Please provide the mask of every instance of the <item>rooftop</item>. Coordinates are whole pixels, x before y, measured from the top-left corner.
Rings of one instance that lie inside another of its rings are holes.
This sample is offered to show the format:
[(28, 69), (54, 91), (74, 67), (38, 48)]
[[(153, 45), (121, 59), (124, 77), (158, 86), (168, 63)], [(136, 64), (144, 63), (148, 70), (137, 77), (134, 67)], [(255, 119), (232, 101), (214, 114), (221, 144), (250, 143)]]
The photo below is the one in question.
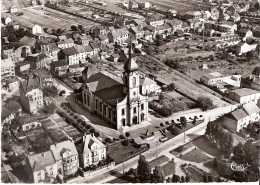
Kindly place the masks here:
[(233, 92), (238, 95), (241, 96), (246, 96), (259, 93), (259, 91), (254, 90), (246, 88), (243, 88), (235, 90)]
[(54, 158), (57, 161), (62, 160), (61, 152), (64, 150), (68, 150), (69, 149), (71, 153), (71, 155), (78, 155), (78, 153), (75, 146), (73, 142), (69, 140), (65, 141), (64, 141), (50, 146), (50, 150), (52, 151)]
[(31, 168), (33, 172), (36, 172), (41, 170), (45, 170), (46, 168), (47, 167), (56, 163), (53, 155), (51, 151), (46, 151), (48, 152), (45, 152), (37, 154), (30, 156), (28, 156), (29, 163)]
[(80, 140), (75, 143), (76, 147), (79, 152), (88, 153), (91, 151), (91, 146), (93, 143), (97, 143), (100, 149), (101, 148), (105, 148), (106, 146), (93, 135), (91, 134), (87, 135), (84, 135)]
[(6, 59), (2, 60), (1, 61), (1, 68), (7, 68), (14, 67), (15, 64), (13, 62), (11, 58)]
[(34, 70), (34, 74), (40, 78), (48, 78), (53, 76), (50, 74), (50, 72), (43, 68), (41, 68), (39, 69), (35, 71)]

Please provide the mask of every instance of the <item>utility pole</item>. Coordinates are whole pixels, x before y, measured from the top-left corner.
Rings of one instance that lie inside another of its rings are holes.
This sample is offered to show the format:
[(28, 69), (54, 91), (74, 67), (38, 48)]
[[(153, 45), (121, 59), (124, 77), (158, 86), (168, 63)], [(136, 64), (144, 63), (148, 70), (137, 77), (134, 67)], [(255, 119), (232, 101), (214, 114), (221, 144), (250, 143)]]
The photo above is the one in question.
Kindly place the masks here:
[(156, 141), (156, 157), (158, 157), (158, 153), (157, 148), (158, 150), (157, 146), (158, 148), (158, 141)]
[(123, 175), (124, 173), (124, 154), (122, 154), (123, 162)]
[(185, 144), (185, 139), (186, 135), (185, 133), (186, 129), (186, 126), (184, 129), (184, 142)]

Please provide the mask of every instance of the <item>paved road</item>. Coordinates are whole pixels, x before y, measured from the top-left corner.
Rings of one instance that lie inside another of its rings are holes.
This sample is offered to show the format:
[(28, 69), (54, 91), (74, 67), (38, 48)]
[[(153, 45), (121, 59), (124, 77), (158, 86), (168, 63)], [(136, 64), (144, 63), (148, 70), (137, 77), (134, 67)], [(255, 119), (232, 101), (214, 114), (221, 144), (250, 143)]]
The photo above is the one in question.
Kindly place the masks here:
[[(186, 136), (185, 143), (186, 143), (197, 138), (205, 133), (205, 129), (209, 119), (212, 121), (224, 114), (231, 111), (231, 107), (233, 109), (237, 106), (235, 105), (230, 105), (232, 106), (223, 107), (208, 111), (204, 114), (205, 116), (205, 122), (202, 123), (194, 127), (187, 131), (186, 132)], [(111, 170), (114, 170), (120, 172), (118, 173), (123, 173), (123, 164), (118, 164), (112, 169), (108, 169), (99, 174), (97, 174), (93, 177), (81, 178), (78, 179), (77, 183), (83, 183), (81, 182), (92, 183), (105, 183), (115, 179), (116, 177), (117, 176), (111, 175)], [(157, 149), (158, 157), (161, 156), (179, 146), (184, 144), (184, 134), (180, 134), (180, 135), (173, 138), (165, 142), (158, 145)], [(124, 163), (124, 170), (125, 172), (129, 170), (131, 168), (136, 168), (137, 166), (137, 162), (139, 158), (139, 156), (130, 159)], [(150, 161), (156, 158), (156, 149), (157, 148), (153, 147), (151, 149), (143, 153), (143, 154), (149, 162)]]

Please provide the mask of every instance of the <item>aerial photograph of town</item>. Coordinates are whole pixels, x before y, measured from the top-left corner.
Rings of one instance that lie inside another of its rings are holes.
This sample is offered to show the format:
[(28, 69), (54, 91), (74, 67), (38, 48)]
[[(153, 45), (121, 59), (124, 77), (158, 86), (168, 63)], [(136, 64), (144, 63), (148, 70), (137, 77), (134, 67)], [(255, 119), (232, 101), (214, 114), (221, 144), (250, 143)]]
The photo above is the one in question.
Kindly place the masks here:
[(1, 183), (66, 184), (96, 183), (100, 184), (145, 183), (234, 183), (243, 182), (259, 184), (260, 174), (260, 39), (260, 0), (1, 0), (1, 166)]

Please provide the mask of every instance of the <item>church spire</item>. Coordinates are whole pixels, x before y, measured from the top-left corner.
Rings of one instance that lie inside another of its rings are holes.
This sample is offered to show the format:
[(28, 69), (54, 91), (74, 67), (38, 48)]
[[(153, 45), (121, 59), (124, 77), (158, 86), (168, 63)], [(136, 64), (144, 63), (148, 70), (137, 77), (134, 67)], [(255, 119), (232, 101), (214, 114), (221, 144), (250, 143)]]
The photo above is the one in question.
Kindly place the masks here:
[(124, 68), (125, 72), (131, 72), (136, 71), (138, 70), (138, 66), (134, 59), (132, 57), (132, 42), (130, 37), (129, 55), (129, 57), (127, 61), (124, 65)]

